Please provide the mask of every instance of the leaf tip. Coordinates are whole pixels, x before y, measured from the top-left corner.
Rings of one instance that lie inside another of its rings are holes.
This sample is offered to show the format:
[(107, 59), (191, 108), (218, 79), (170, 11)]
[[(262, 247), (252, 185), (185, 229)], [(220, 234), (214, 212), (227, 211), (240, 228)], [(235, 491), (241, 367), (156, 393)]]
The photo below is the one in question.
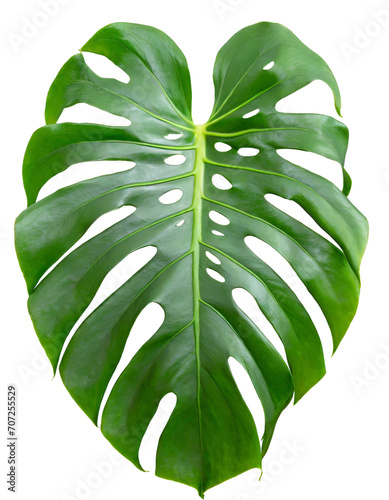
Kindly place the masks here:
[(336, 111), (339, 117), (343, 118), (343, 117), (341, 109), (342, 106), (340, 94), (339, 90), (337, 88), (337, 92), (334, 92), (335, 100), (334, 102)]

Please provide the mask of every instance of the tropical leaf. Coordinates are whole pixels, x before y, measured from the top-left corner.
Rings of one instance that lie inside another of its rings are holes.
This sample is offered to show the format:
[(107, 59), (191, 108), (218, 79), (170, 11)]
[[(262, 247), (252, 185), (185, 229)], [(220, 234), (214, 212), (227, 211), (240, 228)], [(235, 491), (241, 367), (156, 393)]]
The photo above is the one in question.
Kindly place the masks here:
[[(100, 305), (79, 326), (64, 351), (58, 370), (71, 396), (96, 425), (105, 390), (119, 362), (132, 327), (140, 312), (151, 302), (161, 305), (166, 316), (161, 327), (139, 350), (121, 374), (110, 393), (102, 415), (101, 431), (116, 449), (141, 469), (138, 454), (142, 438), (162, 398), (170, 392), (178, 396), (176, 405), (159, 441), (156, 462), (156, 475), (194, 486), (202, 497), (206, 490), (250, 468), (260, 467), (280, 414), (294, 396), (295, 403), (324, 376), (325, 368), (321, 341), (309, 314), (292, 289), (264, 259), (258, 257), (248, 246), (246, 236), (257, 237), (285, 258), (320, 307), (330, 327), (335, 351), (356, 312), (360, 285), (359, 267), (367, 238), (367, 221), (347, 198), (351, 183), (344, 167), (349, 132), (342, 123), (326, 115), (281, 113), (274, 109), (278, 101), (318, 79), (326, 83), (334, 94), (336, 110), (340, 113), (340, 94), (334, 77), (326, 63), (283, 26), (263, 22), (241, 30), (226, 43), (217, 55), (214, 71), (215, 105), (207, 125), (194, 126), (191, 116), (191, 88), (187, 61), (170, 37), (152, 27), (117, 22), (100, 30), (81, 50), (106, 56), (130, 77), (129, 83), (97, 76), (88, 66), (80, 53), (65, 63), (49, 90), (46, 109), (46, 125), (32, 134), (22, 168), (29, 207), (16, 220), (16, 249), (29, 291), (28, 307), (37, 334), (55, 370), (68, 335), (97, 292), (106, 274), (132, 252), (150, 245), (157, 249), (155, 256)], [(44, 183), (71, 165), (98, 160), (121, 160), (135, 162), (136, 167), (74, 183), (36, 202)], [(327, 179), (284, 159), (277, 150), (294, 149), (314, 153), (338, 162), (343, 168), (343, 193)], [(264, 410), (265, 430), (260, 443), (254, 421), (235, 382), (228, 362), (233, 357), (248, 372)], [(130, 126), (108, 126), (85, 123), (56, 123), (64, 109), (82, 102), (132, 121)], [(283, 343), (287, 362), (253, 321), (238, 306), (231, 293), (239, 287), (249, 291)], [(69, 252), (99, 216), (125, 206), (135, 206), (135, 212)], [(273, 205), (265, 195), (273, 195), (296, 202), (328, 235), (328, 239)], [(176, 203), (161, 204), (161, 195), (179, 189), (182, 195)]]

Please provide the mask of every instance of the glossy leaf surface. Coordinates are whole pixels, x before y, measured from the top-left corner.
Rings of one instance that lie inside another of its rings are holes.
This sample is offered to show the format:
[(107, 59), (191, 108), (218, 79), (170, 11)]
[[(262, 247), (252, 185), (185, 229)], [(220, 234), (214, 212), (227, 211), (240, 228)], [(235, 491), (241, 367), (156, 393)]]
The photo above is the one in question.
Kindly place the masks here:
[[(359, 267), (367, 238), (367, 221), (347, 198), (351, 183), (344, 167), (349, 132), (342, 123), (328, 116), (277, 112), (276, 103), (315, 80), (323, 80), (333, 91), (336, 110), (340, 112), (340, 94), (334, 77), (326, 63), (280, 24), (260, 23), (241, 30), (224, 45), (217, 56), (214, 71), (215, 105), (207, 124), (195, 127), (191, 117), (191, 84), (185, 56), (168, 36), (153, 27), (118, 22), (101, 29), (81, 50), (105, 56), (129, 76), (129, 83), (99, 76), (88, 67), (81, 52), (65, 63), (49, 90), (46, 109), (46, 125), (33, 134), (24, 157), (23, 176), (29, 206), (16, 220), (16, 249), (29, 291), (28, 307), (39, 338), (55, 370), (58, 366), (65, 386), (83, 411), (97, 424), (101, 403), (139, 313), (152, 301), (162, 306), (166, 317), (161, 327), (138, 351), (116, 381), (103, 410), (101, 430), (114, 447), (141, 469), (138, 453), (145, 432), (163, 397), (170, 392), (177, 396), (177, 403), (159, 441), (155, 474), (195, 487), (202, 496), (207, 489), (251, 468), (260, 467), (280, 414), (294, 396), (296, 402), (325, 375), (322, 344), (315, 326), (300, 299), (270, 264), (249, 249), (247, 237), (255, 236), (285, 258), (320, 307), (332, 332), (334, 351), (342, 339), (356, 311), (359, 293)], [(107, 274), (130, 253), (149, 246), (156, 248), (155, 256), (85, 318), (64, 348), (70, 333), (93, 299)], [(134, 167), (76, 182), (36, 202), (38, 195), (45, 183), (72, 165), (105, 160), (136, 162)], [(339, 163), (343, 171), (343, 193), (327, 179), (284, 159), (278, 150), (293, 149), (315, 153)], [(265, 434), (259, 437), (252, 417), (232, 375), (228, 359), (237, 360), (248, 373), (265, 412)], [(113, 126), (84, 123), (56, 123), (65, 109), (81, 102), (130, 120), (130, 126)], [(283, 343), (288, 363), (232, 297), (235, 288), (248, 291)], [(135, 207), (134, 212), (78, 246), (73, 247), (99, 217), (126, 206)], [(273, 195), (297, 203), (335, 243), (276, 207), (267, 195)], [(174, 190), (182, 197), (173, 203), (163, 203), (164, 195)]]

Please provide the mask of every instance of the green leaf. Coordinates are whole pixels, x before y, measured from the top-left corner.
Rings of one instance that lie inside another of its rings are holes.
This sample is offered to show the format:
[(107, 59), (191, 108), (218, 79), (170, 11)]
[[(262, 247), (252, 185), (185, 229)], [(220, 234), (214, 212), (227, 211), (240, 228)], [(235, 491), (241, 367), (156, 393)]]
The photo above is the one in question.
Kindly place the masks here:
[[(340, 121), (318, 114), (297, 114), (276, 112), (276, 102), (318, 79), (333, 89), (336, 110), (340, 113), (340, 95), (334, 76), (324, 61), (281, 25), (261, 23), (245, 28), (232, 37), (218, 53), (214, 70), (215, 104), (208, 123), (196, 127), (191, 120), (191, 85), (185, 56), (168, 36), (153, 27), (118, 22), (101, 29), (81, 50), (106, 56), (130, 77), (129, 84), (95, 75), (80, 53), (66, 62), (48, 91), (45, 126), (33, 134), (24, 157), (23, 176), (29, 206), (16, 220), (16, 249), (29, 291), (28, 307), (37, 334), (55, 370), (63, 353), (59, 368), (63, 383), (77, 403), (96, 425), (105, 391), (121, 358), (132, 327), (140, 312), (152, 301), (161, 305), (166, 316), (161, 327), (139, 350), (121, 374), (110, 393), (102, 415), (101, 430), (114, 447), (141, 469), (138, 454), (142, 438), (162, 398), (170, 392), (177, 396), (176, 406), (161, 436), (157, 452), (156, 475), (195, 487), (202, 497), (206, 490), (250, 468), (260, 467), (279, 416), (294, 395), (295, 403), (324, 376), (325, 368), (321, 341), (309, 314), (292, 289), (265, 260), (252, 253), (245, 237), (256, 236), (286, 259), (320, 307), (330, 327), (335, 351), (356, 312), (360, 286), (359, 269), (367, 238), (367, 221), (347, 198), (351, 183), (344, 167), (349, 131)], [(65, 340), (94, 297), (107, 273), (133, 251), (150, 246), (157, 248), (155, 256), (102, 303), (79, 326), (64, 350)], [(74, 183), (36, 202), (38, 194), (47, 181), (74, 164), (105, 160), (132, 161), (136, 167)], [(278, 150), (295, 149), (314, 153), (338, 162), (343, 170), (344, 188), (342, 192), (328, 180), (282, 158)], [(248, 372), (264, 410), (265, 430), (260, 442), (252, 416), (238, 389), (228, 364), (232, 357)], [(82, 102), (132, 121), (130, 126), (106, 126), (82, 123), (56, 123), (65, 108)], [(249, 291), (283, 343), (288, 364), (260, 329), (237, 305), (231, 292), (239, 287)], [(135, 212), (69, 252), (100, 216), (126, 206), (136, 207)], [(274, 195), (298, 204), (336, 244), (275, 207), (265, 196)], [(169, 205), (158, 201), (164, 193), (181, 189), (182, 199)], [(225, 218), (221, 227), (208, 216), (212, 210)], [(183, 157), (183, 164), (165, 159)], [(217, 188), (217, 179), (224, 181), (223, 189)]]

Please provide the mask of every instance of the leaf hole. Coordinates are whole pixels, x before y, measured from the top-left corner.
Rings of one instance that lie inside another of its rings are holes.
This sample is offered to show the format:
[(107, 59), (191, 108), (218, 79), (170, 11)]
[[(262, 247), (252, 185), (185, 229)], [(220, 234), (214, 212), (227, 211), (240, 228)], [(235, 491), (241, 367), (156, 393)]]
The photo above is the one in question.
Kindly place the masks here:
[(252, 381), (248, 373), (242, 364), (238, 362), (235, 358), (229, 356), (228, 361), (232, 375), (243, 398), (252, 416), (255, 423), (258, 435), (261, 439), (265, 430), (265, 417), (263, 408)]
[(61, 262), (71, 253), (79, 247), (113, 225), (125, 219), (131, 215), (136, 211), (136, 207), (127, 205), (102, 215), (95, 221), (91, 225), (79, 240), (58, 259), (42, 276), (38, 282), (37, 285)]
[(287, 361), (284, 346), (273, 326), (262, 311), (253, 295), (243, 288), (236, 288), (232, 290), (232, 296), (235, 303), (251, 320), (260, 330), (277, 350), (282, 356), (286, 363)]
[(255, 148), (247, 147), (243, 147), (238, 150), (238, 154), (243, 157), (250, 157), (255, 156), (259, 153), (259, 149)]
[(138, 456), (143, 469), (153, 472), (155, 472), (156, 462), (156, 456), (158, 444), (161, 435), (168, 422), (177, 402), (177, 396), (172, 392), (165, 395), (160, 401), (156, 412), (151, 420), (143, 437), (140, 446)]
[[(113, 268), (109, 271), (102, 282), (90, 304), (85, 310), (74, 325), (69, 334), (62, 348), (59, 364), (68, 345), (78, 328), (85, 320), (89, 316), (107, 299), (137, 272), (153, 259), (157, 252), (157, 248), (153, 246), (148, 246), (136, 250), (132, 252), (123, 259)], [(110, 385), (110, 391), (114, 385)], [(108, 396), (107, 391), (105, 394)]]
[(212, 230), (212, 234), (216, 235), (217, 236), (225, 236), (225, 234), (221, 232), (216, 230)]
[(325, 178), (331, 182), (341, 190), (343, 189), (343, 174), (341, 165), (335, 161), (314, 153), (305, 151), (289, 149), (278, 149), (277, 154), (282, 158), (287, 161), (297, 165), (315, 174)]
[(159, 330), (163, 323), (165, 318), (165, 313), (163, 308), (158, 303), (152, 302), (147, 305), (140, 313), (136, 319), (131, 329), (124, 349), (119, 362), (108, 384), (100, 407), (98, 421), (98, 426), (100, 426), (102, 413), (111, 391), (119, 377), (134, 356), (145, 343)]
[(267, 71), (273, 68), (275, 64), (275, 63), (276, 62), (273, 61), (269, 62), (265, 67), (264, 65), (263, 70)]
[(208, 268), (206, 268), (206, 271), (210, 277), (217, 281), (222, 283), (225, 282), (225, 278), (218, 272), (212, 269)]
[(223, 176), (219, 174), (214, 174), (212, 177), (212, 182), (215, 187), (221, 190), (228, 190), (232, 188), (232, 184)]
[(247, 119), (252, 117), (258, 114), (259, 113), (259, 109), (256, 109), (252, 111), (247, 113), (244, 116), (243, 114), (243, 119)]
[(217, 142), (214, 144), (214, 148), (219, 152), (227, 152), (231, 150), (232, 149), (231, 146), (225, 143), (221, 142)]
[(283, 113), (311, 113), (327, 115), (331, 116), (335, 118), (339, 118), (334, 107), (334, 100), (332, 92), (328, 85), (320, 80), (312, 82), (304, 87), (281, 99), (275, 104), (276, 111)]
[(265, 199), (272, 205), (279, 210), (308, 227), (331, 243), (335, 246), (340, 249), (340, 247), (337, 242), (320, 227), (318, 223), (314, 220), (312, 216), (307, 213), (299, 204), (292, 200), (289, 200), (273, 194), (266, 194)]
[(213, 262), (214, 264), (219, 265), (221, 264), (220, 258), (219, 260), (215, 255), (214, 256), (211, 252), (207, 251), (206, 250), (205, 254), (209, 260)]
[(97, 75), (102, 78), (112, 78), (117, 80), (123, 83), (128, 84), (131, 78), (120, 68), (109, 59), (106, 57), (101, 55), (88, 52), (83, 52), (83, 56), (86, 63), (93, 72)]
[(220, 213), (216, 211), (213, 210), (209, 212), (209, 218), (214, 222), (220, 225), (228, 225), (230, 224), (230, 220), (227, 217)]
[(164, 136), (164, 138), (168, 140), (177, 140), (183, 136), (183, 134), (181, 133), (170, 133)]
[(106, 275), (95, 295), (95, 296), (85, 312), (88, 316), (101, 304), (127, 281), (137, 272), (142, 269), (145, 265), (153, 259), (157, 252), (157, 248), (153, 246), (148, 246), (136, 250), (132, 252), (127, 256)]
[(164, 161), (167, 165), (171, 165), (176, 166), (181, 165), (186, 161), (186, 157), (184, 155), (180, 154), (175, 154), (173, 155), (168, 157), (164, 159)]
[(135, 162), (131, 161), (107, 161), (103, 161), (85, 162), (73, 164), (47, 181), (41, 189), (37, 198), (38, 201), (54, 193), (59, 189), (87, 180), (97, 177), (130, 170), (136, 166)]
[(78, 103), (74, 105), (66, 108), (62, 112), (60, 119), (56, 123), (72, 122), (77, 123), (90, 123), (108, 126), (123, 126), (127, 127), (131, 125), (131, 121), (123, 116), (116, 115), (106, 111), (85, 103)]
[(184, 218), (183, 220), (179, 221), (176, 225), (177, 227), (181, 227), (185, 222)]
[(326, 319), (320, 307), (314, 298), (310, 293), (303, 282), (292, 267), (288, 260), (281, 255), (277, 250), (267, 243), (254, 236), (245, 236), (244, 241), (248, 248), (259, 258), (272, 268), (289, 287), (294, 293), (300, 301), (308, 313), (315, 325), (320, 336), (323, 346), (325, 354), (332, 355), (332, 339), (331, 332)]
[(180, 189), (174, 189), (165, 193), (159, 197), (159, 199), (160, 203), (165, 204), (171, 204), (175, 203), (181, 199), (183, 195), (183, 191)]

